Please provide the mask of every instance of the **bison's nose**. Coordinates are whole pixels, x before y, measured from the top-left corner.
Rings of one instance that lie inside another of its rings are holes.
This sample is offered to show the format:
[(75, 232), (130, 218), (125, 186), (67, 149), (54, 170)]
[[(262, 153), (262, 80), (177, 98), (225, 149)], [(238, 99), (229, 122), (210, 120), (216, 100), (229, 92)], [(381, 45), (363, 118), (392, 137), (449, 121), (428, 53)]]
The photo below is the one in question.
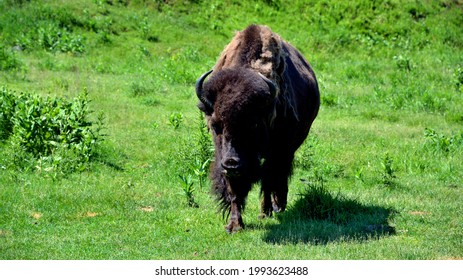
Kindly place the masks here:
[(241, 165), (239, 159), (235, 157), (231, 157), (223, 160), (221, 163), (222, 166), (228, 175), (236, 175), (238, 172)]

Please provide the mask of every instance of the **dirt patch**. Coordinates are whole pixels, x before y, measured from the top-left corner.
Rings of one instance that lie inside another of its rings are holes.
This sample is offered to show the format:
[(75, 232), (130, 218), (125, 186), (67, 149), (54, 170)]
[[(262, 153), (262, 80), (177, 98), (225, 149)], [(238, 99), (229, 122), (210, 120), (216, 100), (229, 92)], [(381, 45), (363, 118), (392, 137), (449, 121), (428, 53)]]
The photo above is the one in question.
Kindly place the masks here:
[(7, 230), (0, 229), (0, 237), (7, 237), (12, 235), (12, 232)]
[(152, 212), (154, 211), (154, 207), (150, 206), (147, 206), (139, 208), (140, 211), (147, 212)]
[(99, 213), (93, 212), (88, 211), (88, 213), (87, 211), (84, 215), (84, 217), (88, 217), (91, 218), (95, 217), (99, 215)]
[(430, 212), (418, 211), (410, 211), (409, 214), (414, 215), (428, 215), (432, 214)]
[(31, 217), (37, 220), (38, 220), (44, 215), (41, 213), (37, 212), (33, 212), (31, 215)]

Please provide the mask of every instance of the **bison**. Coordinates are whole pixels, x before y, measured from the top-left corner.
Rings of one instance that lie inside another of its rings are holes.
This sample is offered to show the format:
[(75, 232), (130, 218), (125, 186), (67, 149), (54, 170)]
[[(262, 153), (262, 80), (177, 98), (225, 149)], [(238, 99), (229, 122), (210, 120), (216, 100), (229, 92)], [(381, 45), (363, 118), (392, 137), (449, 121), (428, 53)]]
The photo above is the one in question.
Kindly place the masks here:
[(214, 160), (211, 164), (212, 191), (216, 194), (224, 215), (228, 214), (230, 219), (226, 229), (229, 233), (244, 229), (242, 217), (246, 198), (254, 183), (261, 181), (261, 218), (272, 216), (272, 211), (279, 212), (284, 211), (287, 204), (288, 180), (292, 172), (292, 164), (296, 150), (304, 141), (319, 110), (320, 100), (318, 85), (314, 72), (301, 53), (266, 26), (251, 25), (244, 30), (237, 33), (229, 44), (225, 47), (213, 69), (200, 76), (196, 83), (196, 94), (200, 101), (198, 107), (203, 111), (212, 134), (215, 150)]

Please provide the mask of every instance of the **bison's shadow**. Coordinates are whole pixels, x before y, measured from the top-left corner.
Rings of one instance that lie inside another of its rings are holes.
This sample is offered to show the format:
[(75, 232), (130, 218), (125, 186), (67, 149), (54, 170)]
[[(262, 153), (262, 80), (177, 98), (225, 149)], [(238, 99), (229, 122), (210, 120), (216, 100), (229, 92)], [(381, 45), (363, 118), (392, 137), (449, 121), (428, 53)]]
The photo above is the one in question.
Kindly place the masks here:
[(322, 188), (312, 188), (301, 194), (299, 199), (285, 212), (278, 214), (276, 219), (280, 220), (278, 224), (268, 225), (264, 236), (264, 240), (269, 243), (283, 244), (292, 243), (310, 243), (316, 245), (321, 245), (336, 241), (347, 241), (352, 240), (361, 241), (380, 238), (381, 236), (395, 235), (395, 227), (389, 224), (393, 217), (398, 212), (390, 208), (372, 205), (365, 205), (360, 203), (356, 200), (343, 197), (339, 193), (334, 196)]

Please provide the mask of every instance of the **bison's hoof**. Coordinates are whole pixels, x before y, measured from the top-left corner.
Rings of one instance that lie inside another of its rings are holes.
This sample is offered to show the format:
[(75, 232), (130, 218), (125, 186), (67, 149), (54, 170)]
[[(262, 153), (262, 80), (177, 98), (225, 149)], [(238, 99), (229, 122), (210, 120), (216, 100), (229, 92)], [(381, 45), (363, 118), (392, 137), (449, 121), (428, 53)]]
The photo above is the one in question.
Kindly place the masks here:
[(263, 213), (261, 213), (258, 215), (258, 219), (260, 220), (264, 220), (263, 219), (267, 218), (267, 215)]
[(287, 206), (281, 206), (277, 204), (279, 203), (274, 203), (272, 204), (273, 208), (273, 211), (276, 213), (284, 212), (286, 207)]
[(272, 211), (265, 211), (267, 212), (262, 212), (258, 215), (258, 219), (261, 220), (272, 217)]
[(244, 229), (244, 225), (237, 222), (229, 222), (231, 223), (227, 226), (225, 228), (228, 233), (233, 233), (238, 232)]

